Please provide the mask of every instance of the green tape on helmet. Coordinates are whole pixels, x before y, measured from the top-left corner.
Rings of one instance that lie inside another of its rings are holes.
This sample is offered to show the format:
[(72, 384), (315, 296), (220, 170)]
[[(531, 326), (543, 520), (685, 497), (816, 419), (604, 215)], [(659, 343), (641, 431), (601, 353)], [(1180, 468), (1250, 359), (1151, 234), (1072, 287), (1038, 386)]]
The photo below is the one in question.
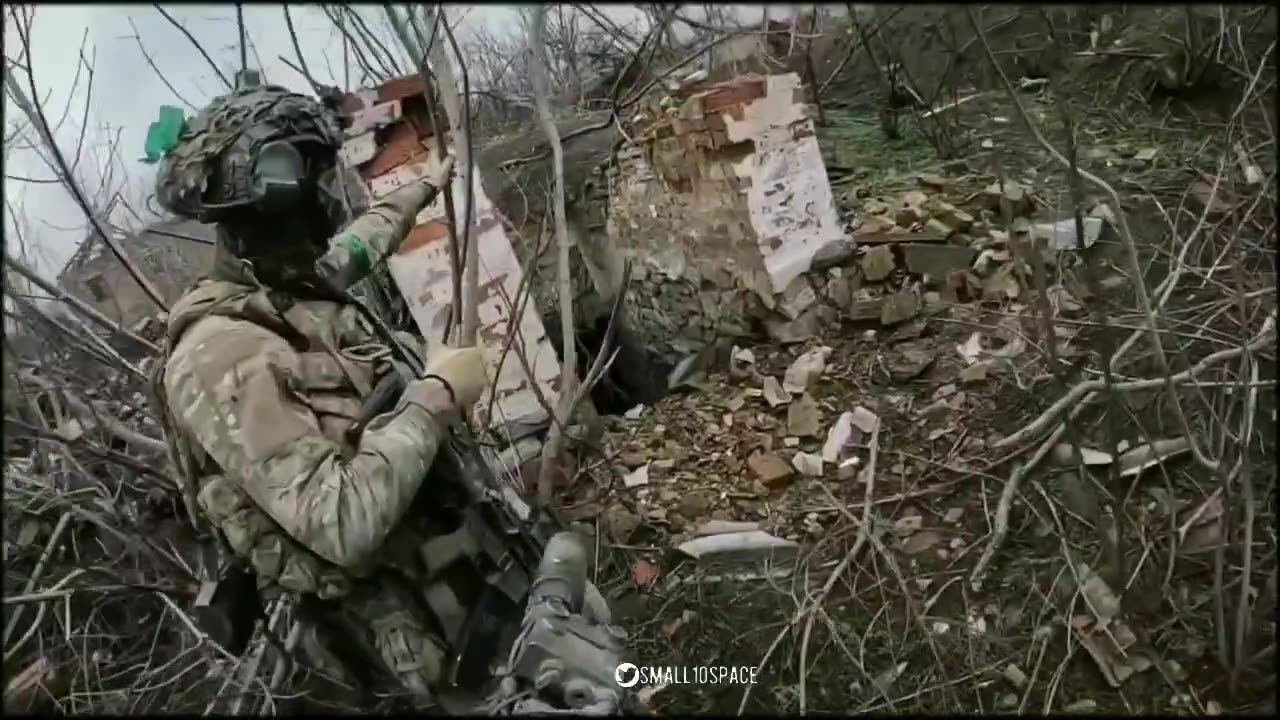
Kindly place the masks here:
[(145, 142), (145, 151), (146, 157), (141, 160), (147, 163), (157, 163), (170, 153), (177, 145), (182, 132), (186, 129), (186, 120), (181, 109), (171, 106), (165, 105), (160, 107), (157, 121), (150, 124)]
[(342, 237), (342, 244), (349, 252), (352, 264), (358, 275), (362, 276), (372, 270), (373, 262), (370, 246), (356, 235), (348, 233)]

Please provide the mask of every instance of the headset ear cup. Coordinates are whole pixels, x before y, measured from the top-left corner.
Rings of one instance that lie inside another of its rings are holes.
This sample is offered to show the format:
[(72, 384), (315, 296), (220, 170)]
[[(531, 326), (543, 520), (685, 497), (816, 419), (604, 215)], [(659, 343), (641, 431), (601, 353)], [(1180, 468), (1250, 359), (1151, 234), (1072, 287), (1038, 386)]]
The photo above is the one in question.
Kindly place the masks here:
[(302, 154), (291, 141), (272, 141), (263, 145), (258, 154), (253, 171), (252, 191), (255, 203), (260, 211), (266, 214), (276, 214), (293, 210), (299, 205), (306, 176), (306, 165)]

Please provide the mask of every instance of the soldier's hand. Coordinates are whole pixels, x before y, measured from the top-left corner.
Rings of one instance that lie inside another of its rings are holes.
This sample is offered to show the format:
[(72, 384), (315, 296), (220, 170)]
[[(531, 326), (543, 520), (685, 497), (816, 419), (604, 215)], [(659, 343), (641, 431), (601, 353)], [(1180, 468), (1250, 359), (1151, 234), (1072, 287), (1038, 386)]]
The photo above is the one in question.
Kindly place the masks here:
[(479, 401), (487, 382), (483, 353), (479, 346), (460, 348), (441, 346), (430, 351), (426, 369), (428, 375), (436, 375), (444, 379), (452, 388), (457, 405), (464, 409), (469, 408)]
[(428, 169), (423, 179), (433, 187), (438, 190), (444, 187), (451, 179), (453, 175), (454, 165), (454, 156), (451, 154), (445, 156), (442, 160), (433, 163)]

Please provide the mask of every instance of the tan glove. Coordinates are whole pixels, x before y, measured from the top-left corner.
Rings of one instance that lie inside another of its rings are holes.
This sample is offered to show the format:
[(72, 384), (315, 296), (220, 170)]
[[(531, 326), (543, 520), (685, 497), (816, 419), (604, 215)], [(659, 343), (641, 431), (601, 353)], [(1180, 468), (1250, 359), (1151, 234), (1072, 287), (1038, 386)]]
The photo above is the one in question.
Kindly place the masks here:
[[(487, 378), (482, 350), (479, 346), (463, 348), (442, 346), (430, 352), (425, 372), (443, 379), (448, 385), (448, 390), (440, 381), (430, 377), (412, 382), (405, 390), (404, 397), (407, 401), (417, 403), (432, 412), (439, 412), (452, 406), (467, 410), (479, 401), (487, 384)], [(450, 402), (449, 389), (453, 392), (454, 405)]]
[(442, 188), (449, 182), (453, 175), (455, 157), (450, 153), (444, 157), (442, 161), (433, 162), (423, 177), (423, 179), (436, 189)]

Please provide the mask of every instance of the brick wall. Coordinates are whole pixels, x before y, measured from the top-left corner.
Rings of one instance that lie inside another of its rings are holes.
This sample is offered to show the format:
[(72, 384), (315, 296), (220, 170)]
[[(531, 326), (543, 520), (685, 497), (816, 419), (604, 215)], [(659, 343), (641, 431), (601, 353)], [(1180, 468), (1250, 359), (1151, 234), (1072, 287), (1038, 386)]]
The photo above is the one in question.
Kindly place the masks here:
[(681, 101), (648, 111), (657, 118), (632, 129), (634, 141), (617, 152), (610, 176), (609, 234), (620, 250), (634, 259), (639, 287), (629, 312), (636, 326), (667, 354), (678, 356), (718, 336), (748, 334), (755, 320), (778, 306), (778, 297), (807, 272), (815, 252), (827, 244), (846, 241), (797, 74), (772, 76), (747, 76), (697, 89)]

